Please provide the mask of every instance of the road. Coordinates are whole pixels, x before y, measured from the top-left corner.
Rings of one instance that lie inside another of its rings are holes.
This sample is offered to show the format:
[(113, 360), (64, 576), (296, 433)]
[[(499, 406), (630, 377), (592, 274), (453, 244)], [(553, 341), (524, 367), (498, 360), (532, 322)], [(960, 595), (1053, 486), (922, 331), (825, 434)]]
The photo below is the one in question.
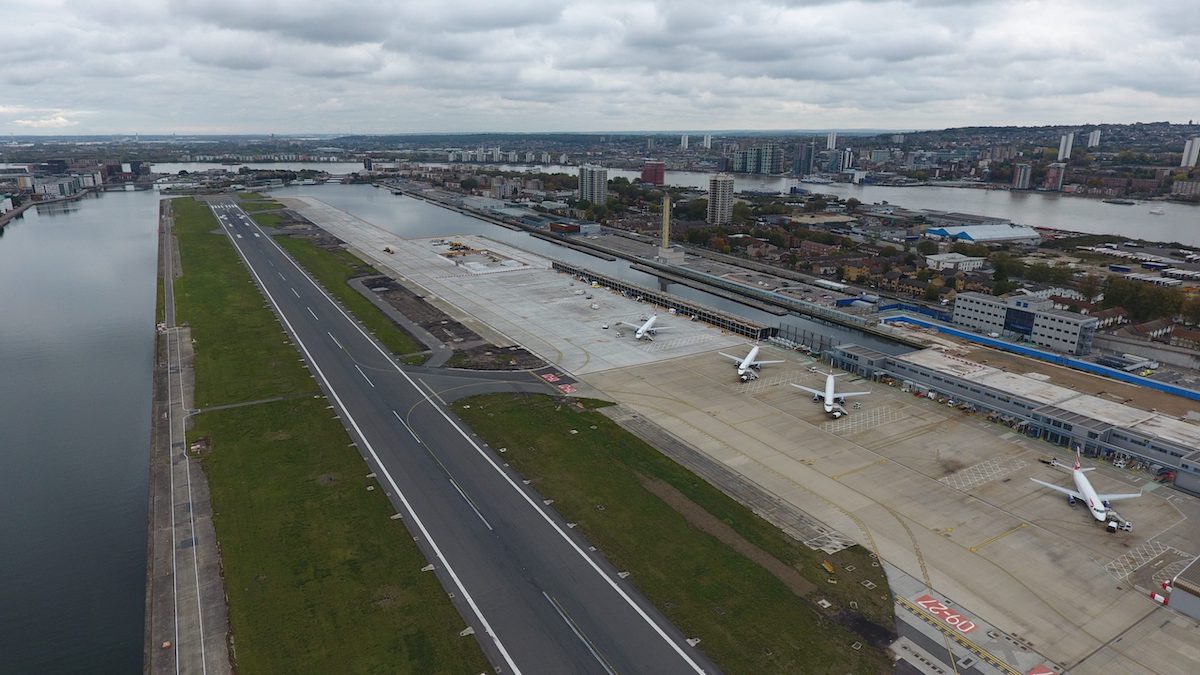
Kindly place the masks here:
[(236, 205), (222, 202), (210, 206), (348, 430), (465, 619), (498, 672), (657, 673), (714, 672), (718, 670), (629, 584), (529, 487), (457, 419), (435, 392), (422, 384), (423, 373), (409, 375)]

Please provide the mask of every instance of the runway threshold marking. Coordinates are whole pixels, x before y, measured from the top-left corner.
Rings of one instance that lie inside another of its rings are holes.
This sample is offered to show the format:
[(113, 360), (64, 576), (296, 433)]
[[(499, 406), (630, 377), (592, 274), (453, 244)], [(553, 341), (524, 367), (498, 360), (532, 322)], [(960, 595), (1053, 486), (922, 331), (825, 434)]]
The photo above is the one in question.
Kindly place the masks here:
[[(306, 357), (315, 373), (325, 385), (330, 395), (371, 456), (378, 468), (387, 479), (389, 484), (428, 544), (471, 609), (495, 647), (512, 672), (519, 675), (521, 671), (481, 610), (405, 495), (383, 463), (373, 446), (317, 363), (277, 302), (241, 248), (234, 241), (235, 247), (247, 268), (255, 278), (288, 331), (295, 336), (295, 343)], [(272, 243), (303, 275), (303, 270), (286, 256), (278, 245)], [(324, 292), (312, 279), (308, 278), (315, 288)], [(337, 308), (336, 303), (326, 295), (326, 299)], [(343, 316), (354, 326), (353, 322), (343, 311)], [(377, 350), (383, 353), (382, 348), (375, 344)]]
[(980, 543), (970, 547), (968, 550), (973, 553), (978, 552), (978, 550), (998, 540), (1022, 529), (1026, 527), (1028, 523), (1022, 522), (1017, 525), (1005, 531), (991, 537), (985, 540)]
[(981, 659), (1007, 675), (1023, 675), (1021, 673), (973, 641), (965, 637), (956, 629), (945, 623), (914, 603), (904, 596), (896, 595), (896, 601), (912, 614), (918, 617)]
[[(477, 453), (560, 537), (664, 642), (675, 653), (696, 673), (705, 673), (704, 669), (670, 637), (664, 629), (608, 574), (579, 545), (549, 514), (498, 465), (442, 407), (438, 407), (413, 378), (394, 361), (379, 343), (375, 340), (314, 280), (275, 242), (268, 237), (267, 241), (367, 340), (396, 370), (462, 437)], [(450, 565), (384, 466), (373, 447), (325, 377), (298, 335), (296, 341), (330, 391), (338, 405), (365, 444), (376, 463), (384, 473), (442, 562), (493, 640), (514, 673), (520, 671)], [(259, 278), (260, 284), (289, 329), (296, 333), (273, 298)], [(240, 249), (235, 246), (253, 275), (258, 276)], [(449, 408), (448, 404), (442, 401), (443, 406)]]
[(368, 376), (367, 377), (364, 371), (355, 363), (355, 368), (373, 389), (375, 386)]
[(616, 675), (617, 671), (607, 662), (592, 643), (582, 632), (577, 625), (554, 598), (544, 591), (541, 591), (543, 595), (575, 635), (584, 645), (605, 671), (610, 675)]

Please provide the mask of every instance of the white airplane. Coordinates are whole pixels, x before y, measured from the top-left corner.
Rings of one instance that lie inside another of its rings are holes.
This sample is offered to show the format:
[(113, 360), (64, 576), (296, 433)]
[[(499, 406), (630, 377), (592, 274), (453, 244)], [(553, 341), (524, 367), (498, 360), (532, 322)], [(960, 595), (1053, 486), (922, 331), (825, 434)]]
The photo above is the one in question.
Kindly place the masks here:
[(735, 362), (739, 379), (743, 382), (759, 378), (756, 372), (764, 364), (784, 363), (780, 360), (768, 360), (760, 361), (756, 359), (760, 349), (759, 345), (754, 345), (745, 358), (735, 356), (722, 352), (718, 352), (723, 356)]
[(1118, 528), (1128, 531), (1132, 531), (1132, 523), (1123, 519), (1111, 508), (1110, 503), (1116, 500), (1130, 499), (1142, 496), (1141, 493), (1097, 494), (1084, 472), (1093, 471), (1095, 467), (1081, 468), (1081, 452), (1077, 447), (1077, 458), (1072, 470), (1072, 476), (1076, 489), (1072, 490), (1032, 478), (1033, 482), (1067, 495), (1069, 504), (1074, 505), (1077, 500), (1082, 500), (1088, 506), (1089, 512), (1095, 520), (1106, 524), (1106, 529), (1110, 532), (1116, 532)]
[(668, 327), (654, 327), (657, 319), (657, 313), (649, 317), (643, 324), (634, 324), (622, 321), (621, 324), (635, 329), (635, 339), (642, 339), (653, 340), (653, 338), (659, 330), (666, 330)]
[(834, 379), (847, 373), (832, 373), (832, 366), (830, 371), (827, 375), (824, 391), (818, 390), (792, 383), (791, 386), (812, 393), (814, 401), (822, 400), (824, 411), (836, 419), (847, 413), (841, 405), (847, 397), (864, 396), (871, 392), (835, 392)]

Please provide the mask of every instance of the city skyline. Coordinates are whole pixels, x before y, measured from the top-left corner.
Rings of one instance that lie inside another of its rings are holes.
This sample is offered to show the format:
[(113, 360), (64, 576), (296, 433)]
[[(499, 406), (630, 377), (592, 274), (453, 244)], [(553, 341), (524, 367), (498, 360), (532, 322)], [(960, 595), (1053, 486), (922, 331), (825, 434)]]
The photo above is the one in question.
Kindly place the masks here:
[(1200, 116), (1200, 83), (1180, 75), (1200, 67), (1192, 49), (1200, 23), (1200, 7), (1180, 2), (1138, 8), (1117, 3), (882, 2), (762, 2), (715, 6), (669, 2), (452, 3), (319, 2), (259, 3), (131, 0), (120, 13), (100, 2), (30, 2), (9, 8), (5, 23), (16, 28), (1, 47), (0, 83), (6, 90), (0, 109), (0, 134), (367, 133), (697, 130), (871, 129), (910, 130), (975, 125), (1026, 125), (1181, 121)]

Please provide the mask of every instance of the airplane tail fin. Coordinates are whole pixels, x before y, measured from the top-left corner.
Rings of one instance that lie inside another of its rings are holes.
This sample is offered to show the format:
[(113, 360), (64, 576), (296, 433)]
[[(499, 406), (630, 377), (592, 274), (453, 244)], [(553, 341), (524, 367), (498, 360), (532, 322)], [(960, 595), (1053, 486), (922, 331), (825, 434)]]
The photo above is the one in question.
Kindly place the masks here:
[(1073, 469), (1077, 471), (1081, 469), (1081, 449), (1077, 447), (1077, 458), (1075, 463)]

